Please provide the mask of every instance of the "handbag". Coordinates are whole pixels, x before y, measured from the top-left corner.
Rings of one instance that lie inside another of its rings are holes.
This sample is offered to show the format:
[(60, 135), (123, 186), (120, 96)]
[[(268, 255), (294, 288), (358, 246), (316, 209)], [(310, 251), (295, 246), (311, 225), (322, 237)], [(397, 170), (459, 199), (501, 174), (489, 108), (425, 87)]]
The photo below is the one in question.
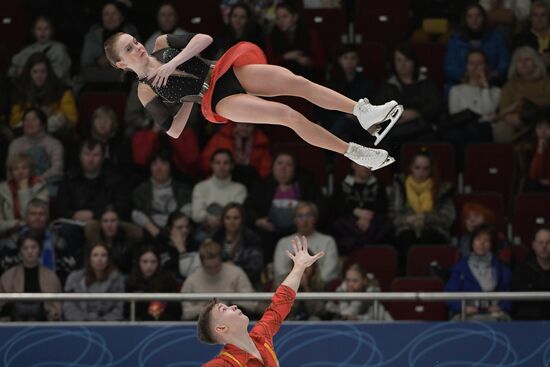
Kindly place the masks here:
[(481, 117), (482, 116), (474, 112), (469, 109), (467, 109), (460, 112), (456, 113), (450, 115), (439, 124), (440, 128), (445, 129), (458, 128), (469, 124), (473, 122), (478, 122)]

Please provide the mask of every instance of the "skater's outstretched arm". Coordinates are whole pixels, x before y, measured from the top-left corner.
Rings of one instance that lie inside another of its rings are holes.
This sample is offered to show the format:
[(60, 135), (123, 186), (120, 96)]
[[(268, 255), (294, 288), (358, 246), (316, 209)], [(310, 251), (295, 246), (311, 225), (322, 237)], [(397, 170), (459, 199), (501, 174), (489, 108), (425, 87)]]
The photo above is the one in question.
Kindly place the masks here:
[(312, 256), (308, 251), (308, 247), (307, 238), (304, 236), (301, 237), (297, 236), (292, 240), (293, 253), (286, 251), (287, 255), (291, 258), (294, 263), (292, 270), (281, 284), (289, 287), (297, 292), (305, 269), (313, 264), (325, 254), (322, 251)]

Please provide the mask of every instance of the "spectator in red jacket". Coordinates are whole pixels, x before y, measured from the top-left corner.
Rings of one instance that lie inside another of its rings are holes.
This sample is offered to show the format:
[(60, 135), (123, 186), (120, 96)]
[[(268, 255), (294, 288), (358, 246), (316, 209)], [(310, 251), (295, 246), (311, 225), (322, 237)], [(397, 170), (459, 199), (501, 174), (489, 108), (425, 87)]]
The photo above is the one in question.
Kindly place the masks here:
[(231, 151), (234, 157), (235, 163), (235, 167), (232, 174), (234, 180), (244, 183), (248, 188), (258, 177), (265, 178), (271, 173), (271, 158), (268, 137), (259, 129), (255, 128), (253, 124), (237, 123), (229, 123), (224, 126), (215, 134), (211, 138), (203, 150), (201, 158), (201, 169), (205, 175), (210, 175), (211, 158), (215, 151), (219, 149), (227, 149)]

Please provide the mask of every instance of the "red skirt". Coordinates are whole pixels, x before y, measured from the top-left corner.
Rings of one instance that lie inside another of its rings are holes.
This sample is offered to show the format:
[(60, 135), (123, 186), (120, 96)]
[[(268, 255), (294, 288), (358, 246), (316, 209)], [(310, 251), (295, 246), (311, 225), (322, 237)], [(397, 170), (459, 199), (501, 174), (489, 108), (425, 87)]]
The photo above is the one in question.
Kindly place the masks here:
[(255, 44), (248, 42), (240, 42), (228, 50), (227, 50), (216, 63), (215, 67), (212, 71), (210, 85), (207, 91), (203, 96), (201, 108), (202, 113), (207, 120), (214, 123), (226, 123), (228, 120), (212, 111), (211, 104), (212, 96), (217, 80), (230, 68), (234, 66), (237, 67), (250, 64), (266, 64), (267, 60), (263, 51)]

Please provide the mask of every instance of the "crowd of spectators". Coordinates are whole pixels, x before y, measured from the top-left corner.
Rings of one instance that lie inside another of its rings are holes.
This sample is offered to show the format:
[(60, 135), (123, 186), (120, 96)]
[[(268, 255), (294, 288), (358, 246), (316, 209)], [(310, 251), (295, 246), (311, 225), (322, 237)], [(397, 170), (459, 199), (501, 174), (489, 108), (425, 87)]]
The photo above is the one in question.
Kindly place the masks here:
[[(110, 66), (103, 52), (103, 41), (118, 31), (130, 33), (151, 51), (157, 36), (168, 33), (183, 34), (187, 30), (180, 24), (181, 6), (172, 2), (108, 1), (103, 3), (62, 1), (62, 11), (76, 16), (62, 20), (45, 5), (56, 1), (29, 1), (28, 14), (33, 19), (29, 41), (12, 54), (3, 85), (9, 93), (0, 96), (0, 292), (249, 292), (274, 290), (292, 267), (286, 253), (294, 236), (307, 236), (311, 252), (324, 251), (326, 255), (304, 273), (300, 291), (373, 292), (383, 290), (377, 277), (354, 256), (357, 250), (373, 245), (387, 244), (396, 248), (399, 276), (406, 276), (409, 250), (416, 245), (455, 245), (459, 255), (455, 266), (439, 274), (447, 291), (550, 291), (550, 226), (533, 232), (534, 242), (518, 244), (532, 250), (526, 261), (517, 264), (500, 254), (514, 246), (495, 221), (496, 213), (476, 201), (455, 208), (458, 183), (441, 179), (433, 152), (424, 147), (404, 161), (399, 155), (404, 144), (443, 141), (452, 145), (459, 172), (463, 170), (467, 143), (511, 143), (523, 159), (515, 190), (550, 194), (550, 10), (548, 2), (537, 0), (459, 2), (411, 1), (410, 28), (387, 54), (385, 80), (369, 80), (360, 38), (329, 49), (302, 15), (309, 1), (219, 1), (219, 17), (227, 23), (203, 55), (214, 60), (238, 41), (254, 42), (266, 52), (268, 60), (334, 89), (354, 99), (367, 97), (377, 104), (394, 99), (405, 107), (401, 118), (385, 140), (385, 146), (398, 160), (387, 179), (352, 162), (343, 176), (335, 174), (341, 161), (326, 152), (326, 172), (334, 184), (322, 186), (292, 144), (284, 145), (267, 127), (231, 122), (221, 126), (207, 123), (195, 109), (184, 133), (177, 141), (164, 134), (142, 107), (136, 97), (137, 81)], [(8, 320), (114, 321), (129, 318), (129, 308), (122, 302), (17, 302), (0, 304), (0, 318)], [(296, 320), (374, 320), (374, 306), (367, 301), (331, 302), (296, 302), (290, 317)], [(550, 319), (548, 302), (467, 302), (465, 315), (476, 320)], [(138, 304), (135, 313), (138, 320), (195, 320), (202, 303), (152, 301)], [(372, 141), (351, 115), (332, 111), (313, 110), (316, 120), (346, 140)], [(418, 57), (416, 44), (427, 41), (446, 44), (446, 54), (440, 66), (445, 80), (437, 81)], [(86, 120), (80, 113), (85, 93), (110, 93), (115, 90), (127, 94), (123, 115), (106, 105), (97, 105)], [(436, 16), (450, 22), (447, 30), (436, 37), (423, 27), (422, 19)], [(262, 313), (262, 302), (242, 302), (239, 306), (254, 316)], [(380, 305), (377, 318), (392, 321), (391, 311)], [(461, 314), (460, 302), (449, 302), (450, 317)], [(55, 32), (81, 20), (74, 33)], [(352, 12), (348, 0), (340, 12)]]

